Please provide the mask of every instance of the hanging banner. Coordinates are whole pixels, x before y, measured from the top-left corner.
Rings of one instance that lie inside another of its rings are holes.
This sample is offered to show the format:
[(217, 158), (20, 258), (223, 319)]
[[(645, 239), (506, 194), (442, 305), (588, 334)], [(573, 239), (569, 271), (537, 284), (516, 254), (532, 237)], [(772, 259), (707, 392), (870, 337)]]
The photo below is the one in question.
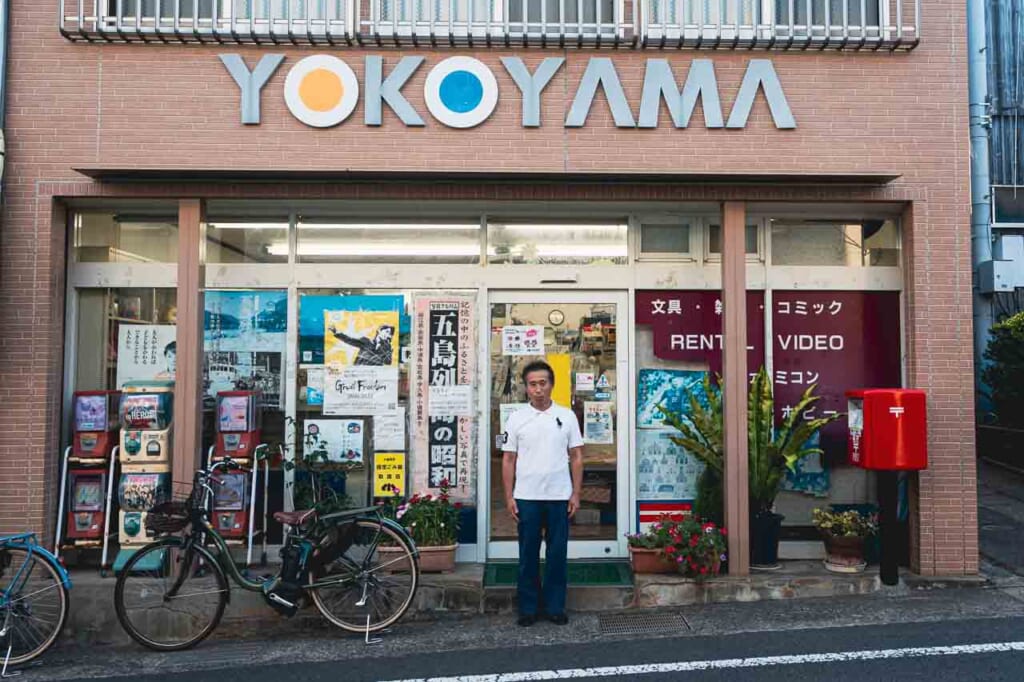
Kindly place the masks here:
[[(473, 459), (476, 423), (475, 417), (438, 413), (431, 404), (432, 387), (472, 387), (476, 371), (475, 314), (476, 294), (454, 294), (446, 296), (421, 295), (414, 298), (413, 338), (416, 357), (414, 364), (412, 429), (414, 433), (412, 460), (412, 492), (439, 488), (442, 480), (446, 480), (453, 486), (452, 495), (460, 499), (472, 501), (475, 495), (473, 487)], [(433, 397), (445, 400), (450, 410), (462, 405), (472, 409), (473, 392), (462, 388), (446, 390), (434, 388)]]

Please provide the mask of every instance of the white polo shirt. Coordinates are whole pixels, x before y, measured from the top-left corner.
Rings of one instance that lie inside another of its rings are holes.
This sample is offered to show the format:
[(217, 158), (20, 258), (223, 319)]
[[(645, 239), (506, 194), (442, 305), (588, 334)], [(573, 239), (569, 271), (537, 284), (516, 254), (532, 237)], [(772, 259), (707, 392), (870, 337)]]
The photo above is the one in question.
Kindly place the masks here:
[(555, 501), (568, 501), (572, 495), (572, 484), (568, 455), (569, 449), (582, 446), (583, 440), (575, 413), (564, 407), (553, 403), (547, 410), (541, 411), (528, 404), (511, 415), (506, 424), (502, 449), (517, 454), (515, 484), (513, 494), (516, 499)]

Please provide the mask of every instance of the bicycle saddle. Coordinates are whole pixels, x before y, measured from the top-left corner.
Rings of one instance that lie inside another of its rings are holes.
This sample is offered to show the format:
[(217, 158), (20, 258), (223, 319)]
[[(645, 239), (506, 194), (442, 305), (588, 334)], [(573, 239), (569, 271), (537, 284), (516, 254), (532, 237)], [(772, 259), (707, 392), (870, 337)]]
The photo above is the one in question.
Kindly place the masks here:
[(298, 510), (290, 512), (280, 511), (274, 512), (273, 517), (278, 522), (291, 526), (296, 526), (300, 525), (308, 519), (315, 513), (315, 509), (309, 509), (307, 510)]

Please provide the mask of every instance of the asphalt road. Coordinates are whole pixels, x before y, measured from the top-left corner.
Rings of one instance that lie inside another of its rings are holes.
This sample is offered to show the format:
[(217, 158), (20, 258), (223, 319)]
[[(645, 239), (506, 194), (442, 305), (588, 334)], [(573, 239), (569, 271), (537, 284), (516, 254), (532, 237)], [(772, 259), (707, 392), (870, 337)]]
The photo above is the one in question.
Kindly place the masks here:
[[(456, 651), (419, 651), (395, 655), (294, 662), (269, 662), (237, 650), (238, 646), (273, 648), (281, 643), (251, 643), (220, 650), (227, 656), (217, 657), (218, 647), (211, 646), (184, 671), (139, 670), (130, 675), (104, 678), (109, 681), (144, 680), (148, 682), (257, 682), (302, 681), (359, 682), (487, 675), (489, 681), (557, 679), (714, 680), (958, 680), (1021, 680), (1024, 667), (1024, 616), (984, 619), (962, 619), (933, 622), (752, 632), (678, 637), (638, 637), (605, 641), (565, 642), (545, 646), (541, 630), (553, 631), (556, 626), (545, 624), (535, 626), (541, 641), (524, 645)], [(48, 678), (45, 667), (25, 670), (24, 682)], [(990, 650), (992, 645), (1009, 646), (1009, 651)], [(92, 677), (61, 677), (65, 679), (96, 679)], [(561, 671), (545, 676), (542, 671)]]

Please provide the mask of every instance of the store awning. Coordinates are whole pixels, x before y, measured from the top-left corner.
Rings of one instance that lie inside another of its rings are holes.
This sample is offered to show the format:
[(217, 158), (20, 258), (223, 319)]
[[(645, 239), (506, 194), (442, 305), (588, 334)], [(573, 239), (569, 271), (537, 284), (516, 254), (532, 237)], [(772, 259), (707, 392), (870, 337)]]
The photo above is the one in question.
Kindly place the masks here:
[(895, 173), (738, 173), (677, 172), (665, 173), (592, 172), (442, 171), (427, 172), (417, 171), (315, 170), (220, 169), (136, 168), (109, 167), (84, 167), (73, 170), (98, 181), (107, 183), (267, 183), (483, 183), (632, 184), (654, 183), (783, 186), (841, 185), (876, 186), (888, 184), (902, 176)]

